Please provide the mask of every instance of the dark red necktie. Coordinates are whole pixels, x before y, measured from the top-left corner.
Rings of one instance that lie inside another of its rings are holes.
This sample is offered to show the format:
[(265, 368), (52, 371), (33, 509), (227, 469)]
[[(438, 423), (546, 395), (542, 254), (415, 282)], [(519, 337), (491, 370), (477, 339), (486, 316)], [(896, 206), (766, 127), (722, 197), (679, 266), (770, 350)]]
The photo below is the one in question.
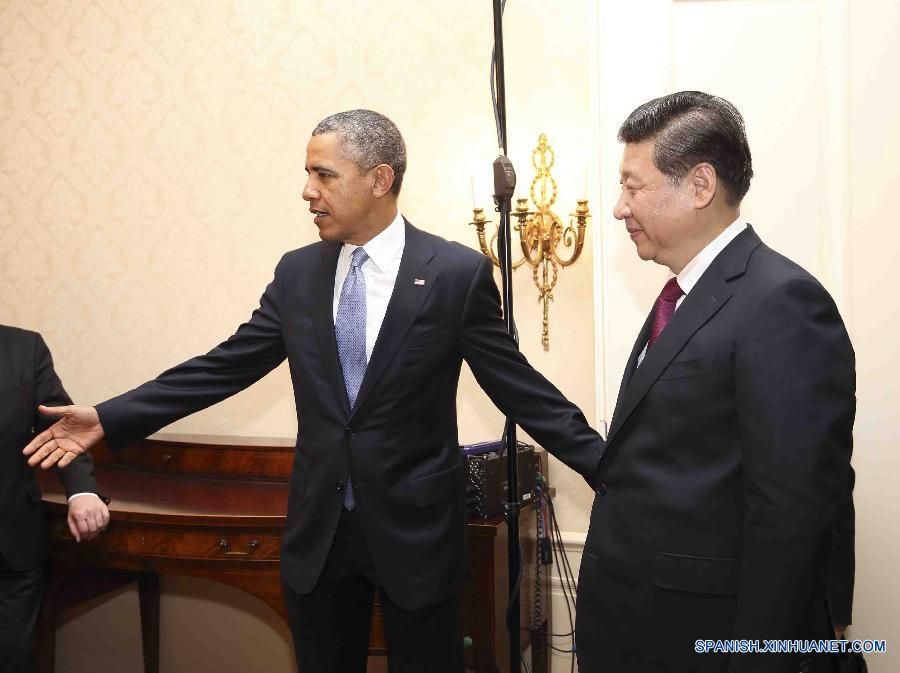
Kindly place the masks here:
[(666, 283), (655, 304), (653, 319), (651, 330), (647, 345), (648, 350), (659, 336), (668, 323), (675, 311), (677, 301), (684, 294), (677, 282), (677, 278), (673, 277)]

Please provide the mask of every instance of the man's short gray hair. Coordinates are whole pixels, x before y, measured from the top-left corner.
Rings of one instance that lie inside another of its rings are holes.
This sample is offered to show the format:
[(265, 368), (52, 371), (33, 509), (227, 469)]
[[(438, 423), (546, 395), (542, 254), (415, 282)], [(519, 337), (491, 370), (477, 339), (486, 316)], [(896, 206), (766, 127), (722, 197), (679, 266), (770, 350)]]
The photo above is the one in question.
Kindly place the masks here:
[(361, 174), (380, 164), (385, 164), (391, 167), (394, 173), (394, 181), (391, 190), (395, 195), (399, 193), (406, 167), (407, 156), (405, 143), (396, 125), (388, 118), (380, 113), (364, 109), (356, 109), (331, 115), (319, 122), (312, 132), (313, 136), (330, 133), (336, 134), (340, 140), (342, 150), (347, 158), (357, 165)]

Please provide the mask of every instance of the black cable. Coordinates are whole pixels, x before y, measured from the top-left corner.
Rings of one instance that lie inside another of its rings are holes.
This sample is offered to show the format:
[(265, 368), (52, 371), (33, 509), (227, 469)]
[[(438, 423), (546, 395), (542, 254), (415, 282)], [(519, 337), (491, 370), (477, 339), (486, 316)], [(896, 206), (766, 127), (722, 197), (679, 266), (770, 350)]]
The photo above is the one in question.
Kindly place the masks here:
[[(498, 143), (498, 147), (503, 147), (502, 139), (503, 135), (501, 127), (500, 114), (496, 91), (496, 45), (492, 48), (490, 72), (490, 86), (492, 105), (494, 112)], [(502, 0), (501, 5), (501, 18), (505, 9), (506, 0)]]
[[(569, 587), (567, 586), (567, 582), (563, 582), (563, 597), (566, 602), (566, 610), (569, 615), (569, 624), (572, 628), (573, 633), (575, 629), (575, 623), (572, 618), (572, 610), (569, 599)], [(552, 537), (550, 547), (553, 551), (553, 558), (556, 563), (556, 568), (563, 568), (559, 561), (559, 554), (565, 551), (560, 549), (559, 550), (557, 541)], [(562, 635), (554, 633), (552, 636), (556, 637)]]
[(574, 654), (576, 650), (564, 650), (564, 649), (560, 647), (556, 647), (556, 645), (551, 645), (549, 649), (554, 650), (557, 652), (561, 652), (564, 654)]
[[(563, 558), (565, 562), (567, 582), (574, 595), (577, 593), (577, 583), (575, 580), (575, 574), (570, 565), (567, 554), (563, 550)], [(564, 550), (564, 545), (558, 524), (553, 507), (552, 501), (548, 501), (551, 511), (555, 533), (559, 541), (560, 548)]]
[(574, 579), (574, 574), (569, 563), (564, 544), (555, 514), (555, 510), (552, 503), (552, 499), (548, 499), (548, 503), (552, 520), (553, 532), (560, 550), (563, 561), (562, 565), (562, 569), (565, 576), (565, 585), (569, 590), (573, 598), (573, 605), (577, 606), (577, 601), (576, 597), (577, 591), (577, 585)]
[[(550, 635), (555, 638), (574, 638), (575, 634), (575, 621), (572, 617), (572, 608), (575, 607), (575, 601), (571, 594), (571, 589), (565, 581), (562, 583), (563, 597), (566, 603), (566, 609), (569, 619), (569, 629), (568, 633), (554, 633)], [(560, 566), (558, 555), (566, 552), (558, 549), (556, 543), (553, 546), (553, 558), (557, 559), (557, 566)]]
[[(574, 635), (575, 623), (572, 614), (572, 608), (575, 603), (574, 595), (570, 605), (570, 594), (571, 588), (566, 570), (567, 560), (560, 564), (559, 557), (561, 554), (565, 559), (565, 550), (561, 543), (561, 534), (557, 539), (552, 541), (551, 546), (558, 567), (563, 569), (566, 574), (566, 578), (563, 584), (563, 594), (567, 610), (569, 623), (571, 630), (572, 647), (568, 652), (572, 654), (571, 671), (574, 671), (575, 657), (575, 646)], [(552, 526), (558, 533), (558, 526), (556, 521), (555, 512), (552, 503), (552, 498), (547, 499), (552, 522)], [(551, 648), (558, 651), (565, 652), (567, 651), (556, 647), (551, 643)]]

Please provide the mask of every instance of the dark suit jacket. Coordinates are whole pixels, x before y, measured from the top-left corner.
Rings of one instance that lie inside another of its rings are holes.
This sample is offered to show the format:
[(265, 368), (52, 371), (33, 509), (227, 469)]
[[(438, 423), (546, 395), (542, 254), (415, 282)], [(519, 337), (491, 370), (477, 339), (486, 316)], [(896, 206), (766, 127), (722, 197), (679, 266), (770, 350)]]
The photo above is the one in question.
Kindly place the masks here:
[(287, 357), (290, 366), (299, 427), (281, 559), (282, 579), (299, 594), (312, 590), (322, 569), (341, 512), (344, 483), (351, 474), (358, 513), (378, 575), (390, 597), (405, 609), (416, 609), (442, 599), (454, 591), (464, 572), (465, 520), (463, 479), (457, 435), (456, 391), (463, 358), (493, 402), (564, 462), (591, 480), (600, 456), (602, 440), (586, 423), (582, 413), (527, 363), (504, 328), (490, 260), (475, 251), (418, 230), (407, 222), (405, 246), (394, 290), (353, 410), (349, 406), (336, 346), (332, 313), (335, 271), (341, 243), (319, 242), (284, 255), (253, 316), (229, 339), (205, 355), (189, 360), (130, 392), (97, 406), (110, 447), (122, 447), (177, 419), (222, 400), (255, 382)]
[(688, 295), (639, 367), (636, 362), (649, 334), (651, 317), (644, 324), (627, 365), (597, 478), (602, 485), (593, 505), (579, 585), (579, 656), (592, 661), (585, 671), (783, 671), (795, 665), (785, 659), (692, 655), (695, 639), (828, 637), (814, 628), (829, 621), (825, 612), (826, 574), (837, 510), (846, 502), (855, 405), (855, 363), (851, 344), (834, 302), (818, 281), (794, 263), (766, 247), (749, 227), (722, 251)]
[[(33, 470), (21, 452), (36, 431), (41, 431), (50, 425), (54, 420), (41, 417), (37, 410), (38, 404), (67, 405), (71, 402), (54, 370), (50, 353), (40, 334), (0, 324), (0, 517), (0, 556), (13, 570), (24, 570), (38, 566), (45, 558), (47, 551), (47, 539), (40, 491)], [(92, 476), (93, 462), (90, 456), (81, 456), (66, 468), (57, 472), (69, 496), (79, 492), (97, 492)]]

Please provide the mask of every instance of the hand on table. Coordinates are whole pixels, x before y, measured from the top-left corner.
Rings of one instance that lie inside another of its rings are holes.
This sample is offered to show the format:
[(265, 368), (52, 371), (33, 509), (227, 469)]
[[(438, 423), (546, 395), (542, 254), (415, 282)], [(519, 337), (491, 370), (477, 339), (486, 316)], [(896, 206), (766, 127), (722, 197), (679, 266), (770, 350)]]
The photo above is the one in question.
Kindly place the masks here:
[(108, 507), (99, 497), (90, 493), (74, 496), (69, 503), (67, 520), (69, 529), (77, 542), (95, 539), (106, 527), (110, 518)]

